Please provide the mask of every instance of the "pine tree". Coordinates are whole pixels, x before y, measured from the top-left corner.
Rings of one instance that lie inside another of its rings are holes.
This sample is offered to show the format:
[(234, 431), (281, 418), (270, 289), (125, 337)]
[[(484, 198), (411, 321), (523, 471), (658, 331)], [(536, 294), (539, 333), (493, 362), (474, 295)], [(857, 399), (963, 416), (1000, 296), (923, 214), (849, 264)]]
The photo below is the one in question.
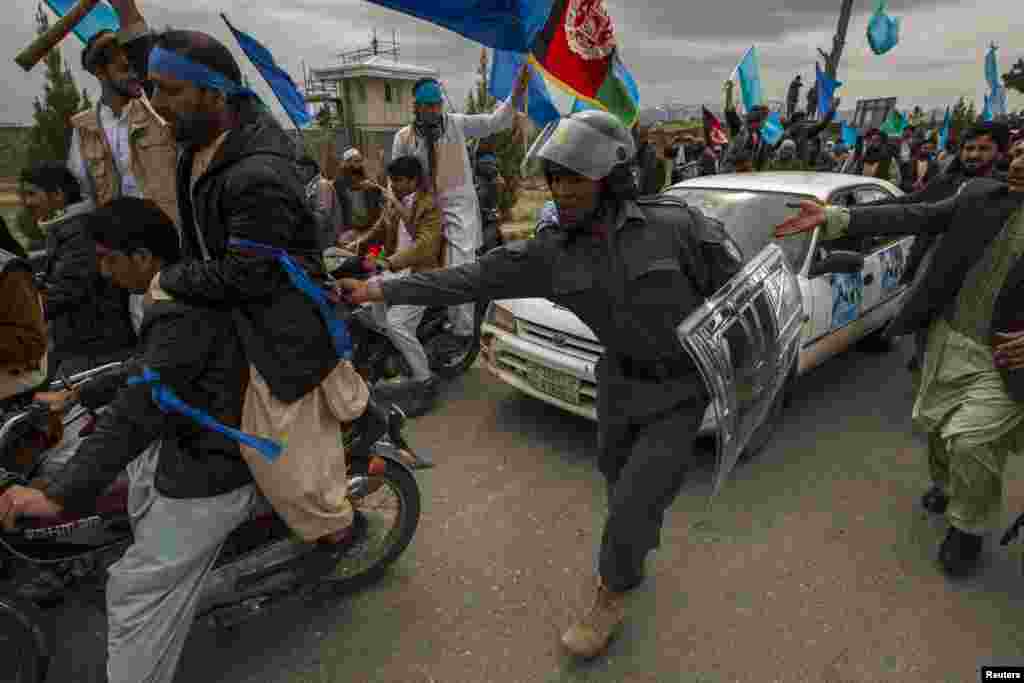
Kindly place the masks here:
[[(66, 161), (72, 133), (70, 119), (75, 113), (92, 104), (87, 92), (77, 88), (69, 66), (65, 64), (59, 48), (55, 48), (48, 53), (45, 60), (46, 69), (45, 74), (46, 81), (42, 101), (37, 97), (34, 102), (34, 123), (29, 133), (22, 160), (22, 166), (43, 161)], [(32, 250), (40, 247), (46, 236), (26, 210), (20, 210), (17, 216), (15, 229), (23, 235)], [(37, 31), (40, 35), (49, 28), (49, 18), (40, 4), (36, 13)]]
[[(42, 100), (36, 98), (34, 102), (34, 125), (30, 131), (25, 162), (35, 162), (45, 160), (66, 161), (72, 133), (70, 118), (83, 108), (83, 101), (89, 102), (87, 93), (78, 90), (69, 66), (65, 64), (59, 49), (53, 49), (48, 54), (45, 61), (46, 65), (44, 93)], [(49, 28), (49, 19), (41, 4), (37, 9), (37, 31), (41, 34)]]
[[(499, 209), (506, 215), (517, 203), (521, 179), (520, 168), (525, 152), (521, 133), (518, 124), (511, 129), (503, 131), (494, 136), (496, 147), (496, 155), (500, 172), (505, 181), (504, 187), (499, 196)], [(482, 51), (478, 70), (478, 81), (467, 97), (466, 114), (490, 113), (496, 109), (498, 102), (489, 92), (489, 63), (486, 47)]]

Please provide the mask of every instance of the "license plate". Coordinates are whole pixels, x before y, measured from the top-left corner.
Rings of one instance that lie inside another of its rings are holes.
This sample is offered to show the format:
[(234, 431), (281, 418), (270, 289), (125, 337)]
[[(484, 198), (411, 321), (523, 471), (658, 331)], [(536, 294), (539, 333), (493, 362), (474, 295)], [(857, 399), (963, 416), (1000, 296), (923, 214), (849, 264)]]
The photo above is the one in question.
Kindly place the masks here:
[(572, 404), (580, 404), (580, 395), (581, 381), (569, 374), (536, 364), (532, 363), (527, 366), (527, 379), (532, 386), (547, 394)]

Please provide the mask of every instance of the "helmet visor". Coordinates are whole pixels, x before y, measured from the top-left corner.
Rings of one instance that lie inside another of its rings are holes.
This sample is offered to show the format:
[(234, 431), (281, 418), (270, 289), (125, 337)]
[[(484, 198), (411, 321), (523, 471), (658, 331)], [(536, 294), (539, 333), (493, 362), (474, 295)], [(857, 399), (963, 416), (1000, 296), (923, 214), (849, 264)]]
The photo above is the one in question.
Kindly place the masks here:
[(614, 166), (629, 161), (632, 155), (632, 147), (584, 122), (571, 118), (563, 118), (547, 125), (527, 152), (521, 169), (524, 176), (535, 176), (544, 174), (544, 162), (549, 161), (569, 169), (594, 181), (606, 178)]

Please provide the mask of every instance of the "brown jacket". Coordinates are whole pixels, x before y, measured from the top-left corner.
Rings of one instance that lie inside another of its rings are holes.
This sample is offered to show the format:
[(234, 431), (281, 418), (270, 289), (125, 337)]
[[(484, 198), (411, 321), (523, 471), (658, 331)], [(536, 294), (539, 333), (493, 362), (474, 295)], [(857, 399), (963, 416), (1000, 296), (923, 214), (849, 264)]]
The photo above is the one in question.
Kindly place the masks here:
[(47, 347), (47, 331), (43, 316), (43, 309), (40, 295), (33, 283), (32, 273), (25, 262), (14, 260), (11, 254), (0, 250), (0, 399), (32, 389), (45, 379), (45, 367)]
[(440, 212), (430, 194), (426, 192), (419, 192), (412, 207), (412, 217), (408, 227), (413, 233), (413, 244), (405, 249), (396, 253), (398, 244), (399, 216), (391, 207), (386, 208), (384, 213), (373, 229), (360, 240), (364, 243), (383, 241), (383, 253), (391, 264), (392, 270), (397, 271), (409, 268), (414, 272), (422, 272), (444, 267), (444, 244)]
[[(176, 224), (180, 225), (176, 193), (176, 175), (177, 149), (171, 128), (162, 126), (137, 98), (128, 104), (130, 153), (132, 172), (139, 184), (145, 198), (155, 201)], [(94, 106), (73, 116), (71, 122), (79, 136), (82, 156), (88, 170), (93, 188), (83, 187), (83, 194), (91, 194), (90, 190), (94, 188), (96, 205), (104, 206), (117, 196), (116, 177), (112, 156), (106, 136), (97, 119), (97, 110)]]

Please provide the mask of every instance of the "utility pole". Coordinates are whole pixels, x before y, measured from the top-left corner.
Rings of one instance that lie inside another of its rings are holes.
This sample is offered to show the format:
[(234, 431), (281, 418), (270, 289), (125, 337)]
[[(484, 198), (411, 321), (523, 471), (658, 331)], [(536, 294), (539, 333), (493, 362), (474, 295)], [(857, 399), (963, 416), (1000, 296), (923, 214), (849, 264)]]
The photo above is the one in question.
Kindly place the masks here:
[(837, 72), (842, 52), (845, 45), (846, 36), (852, 13), (853, 0), (842, 0), (839, 19), (831, 53), (827, 53), (819, 48), (818, 51), (821, 54), (825, 61), (826, 72), (829, 77), (835, 79)]

